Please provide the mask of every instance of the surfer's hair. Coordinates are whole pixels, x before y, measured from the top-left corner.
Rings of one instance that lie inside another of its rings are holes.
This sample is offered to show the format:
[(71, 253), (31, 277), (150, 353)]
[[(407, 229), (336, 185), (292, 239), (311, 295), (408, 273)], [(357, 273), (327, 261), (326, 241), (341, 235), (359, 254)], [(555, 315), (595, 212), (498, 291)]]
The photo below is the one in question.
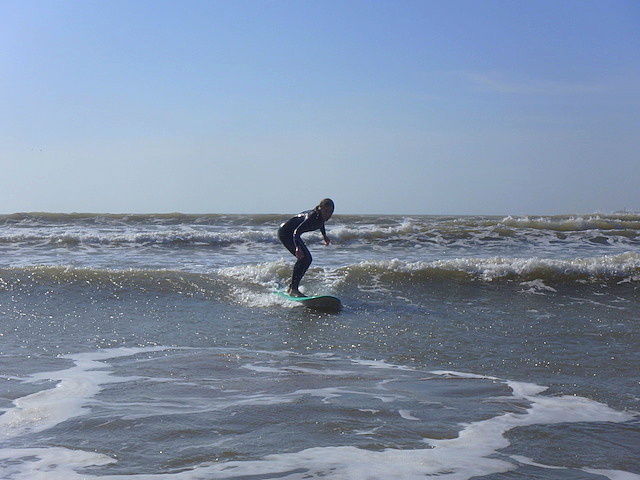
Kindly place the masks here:
[(330, 198), (326, 198), (322, 200), (321, 201), (315, 209), (319, 210), (325, 207), (328, 207), (333, 211), (335, 207), (334, 204), (333, 199), (332, 201)]

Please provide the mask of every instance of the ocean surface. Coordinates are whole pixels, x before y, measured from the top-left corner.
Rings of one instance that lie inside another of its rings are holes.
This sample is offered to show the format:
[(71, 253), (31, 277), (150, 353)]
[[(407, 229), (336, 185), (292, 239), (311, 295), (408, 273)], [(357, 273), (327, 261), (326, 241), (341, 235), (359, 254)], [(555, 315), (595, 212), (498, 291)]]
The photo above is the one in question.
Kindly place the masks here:
[(304, 236), (315, 259), (301, 286), (305, 292), (338, 295), (345, 307), (338, 313), (315, 312), (272, 293), (287, 286), (294, 259), (277, 241), (276, 229), (289, 215), (114, 215), (33, 213), (0, 216), (0, 479), (10, 480), (381, 479), (462, 479), (513, 480), (640, 479), (640, 214), (626, 213), (538, 217), (334, 216), (326, 225), (332, 244), (325, 248), (317, 231)]

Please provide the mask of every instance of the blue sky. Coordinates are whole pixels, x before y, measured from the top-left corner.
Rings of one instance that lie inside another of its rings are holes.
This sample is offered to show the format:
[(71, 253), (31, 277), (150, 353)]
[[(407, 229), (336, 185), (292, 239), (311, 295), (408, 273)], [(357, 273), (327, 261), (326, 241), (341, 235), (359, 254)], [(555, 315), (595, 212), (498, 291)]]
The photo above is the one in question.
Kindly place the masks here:
[(367, 0), (226, 1), (110, 0), (42, 1), (2, 0), (0, 39), (0, 211), (240, 213), (288, 213), (310, 208), (325, 196), (333, 197), (339, 213), (453, 214), (559, 214), (640, 210), (640, 3), (636, 0), (495, 1)]

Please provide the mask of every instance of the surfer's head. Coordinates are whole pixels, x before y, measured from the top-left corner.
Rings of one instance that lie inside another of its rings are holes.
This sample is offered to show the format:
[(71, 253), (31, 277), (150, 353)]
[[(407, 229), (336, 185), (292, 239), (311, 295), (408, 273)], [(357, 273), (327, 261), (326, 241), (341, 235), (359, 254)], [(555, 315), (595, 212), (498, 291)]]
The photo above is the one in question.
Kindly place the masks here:
[(328, 198), (324, 198), (319, 204), (316, 208), (321, 214), (324, 221), (326, 221), (330, 219), (334, 211), (334, 202)]

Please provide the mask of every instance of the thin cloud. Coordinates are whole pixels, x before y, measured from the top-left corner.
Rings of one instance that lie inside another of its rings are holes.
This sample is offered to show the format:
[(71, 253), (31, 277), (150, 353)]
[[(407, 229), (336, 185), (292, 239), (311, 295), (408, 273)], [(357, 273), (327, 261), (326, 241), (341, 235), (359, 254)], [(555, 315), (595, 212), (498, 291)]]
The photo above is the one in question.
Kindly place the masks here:
[(504, 94), (527, 95), (585, 95), (611, 93), (613, 89), (611, 84), (605, 84), (582, 82), (564, 82), (541, 79), (520, 79), (508, 78), (501, 74), (493, 72), (467, 72), (463, 75), (474, 84), (479, 90)]

